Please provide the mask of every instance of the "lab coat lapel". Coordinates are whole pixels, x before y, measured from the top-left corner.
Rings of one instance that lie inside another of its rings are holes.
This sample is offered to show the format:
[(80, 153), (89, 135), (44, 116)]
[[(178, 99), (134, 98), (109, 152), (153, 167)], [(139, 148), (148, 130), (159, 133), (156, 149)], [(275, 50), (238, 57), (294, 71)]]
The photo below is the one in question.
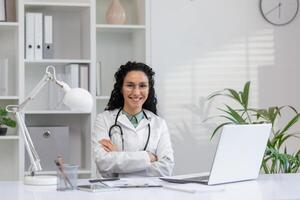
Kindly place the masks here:
[(131, 122), (129, 120), (126, 116), (125, 114), (120, 113), (120, 114), (117, 121), (124, 126), (134, 131), (135, 129)]
[(139, 123), (136, 129), (138, 131), (142, 129), (149, 124), (150, 124), (150, 119), (143, 118)]

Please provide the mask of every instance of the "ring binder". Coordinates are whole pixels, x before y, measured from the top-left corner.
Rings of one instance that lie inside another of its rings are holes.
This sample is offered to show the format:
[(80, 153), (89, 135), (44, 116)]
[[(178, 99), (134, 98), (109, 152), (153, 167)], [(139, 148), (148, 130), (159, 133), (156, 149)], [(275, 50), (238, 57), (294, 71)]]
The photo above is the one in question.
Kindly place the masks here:
[(53, 16), (44, 16), (44, 39), (43, 52), (44, 58), (53, 58), (54, 51), (53, 50)]

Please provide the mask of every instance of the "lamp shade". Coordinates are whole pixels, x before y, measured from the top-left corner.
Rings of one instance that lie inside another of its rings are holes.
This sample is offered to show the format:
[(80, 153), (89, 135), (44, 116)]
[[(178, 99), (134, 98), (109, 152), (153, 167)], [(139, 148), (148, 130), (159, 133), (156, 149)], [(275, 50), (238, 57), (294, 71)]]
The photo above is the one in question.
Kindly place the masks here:
[(73, 88), (71, 89), (69, 88), (65, 90), (65, 95), (63, 101), (63, 103), (73, 111), (86, 112), (91, 112), (91, 111), (93, 107), (93, 99), (91, 95), (87, 90), (80, 88)]

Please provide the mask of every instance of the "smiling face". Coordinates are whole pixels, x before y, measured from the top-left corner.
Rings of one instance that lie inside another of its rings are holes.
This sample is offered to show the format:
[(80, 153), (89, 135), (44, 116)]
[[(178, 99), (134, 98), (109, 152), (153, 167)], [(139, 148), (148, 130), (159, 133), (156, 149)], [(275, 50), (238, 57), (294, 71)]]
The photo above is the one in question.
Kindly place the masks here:
[(144, 104), (148, 97), (149, 93), (149, 82), (148, 78), (144, 72), (140, 71), (131, 71), (127, 73), (127, 74), (124, 78), (122, 89), (122, 93), (124, 98), (124, 108), (125, 112), (126, 112), (133, 115), (139, 113), (142, 109), (143, 104)]

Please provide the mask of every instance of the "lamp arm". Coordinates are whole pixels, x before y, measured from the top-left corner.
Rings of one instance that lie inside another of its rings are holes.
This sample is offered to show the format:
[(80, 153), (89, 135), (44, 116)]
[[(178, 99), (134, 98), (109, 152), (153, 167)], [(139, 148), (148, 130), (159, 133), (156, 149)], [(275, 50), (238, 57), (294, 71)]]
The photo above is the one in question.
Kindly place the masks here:
[(16, 115), (16, 119), (19, 125), (21, 134), (23, 135), (25, 146), (26, 149), (30, 160), (31, 165), (30, 165), (28, 170), (29, 170), (32, 175), (34, 173), (32, 172), (41, 171), (42, 169), (39, 157), (36, 151), (30, 136), (28, 129), (27, 129), (23, 115), (21, 112), (18, 111), (14, 114)]
[(53, 66), (49, 66), (46, 68), (46, 72), (43, 77), (34, 88), (21, 104), (17, 105), (9, 105), (5, 108), (8, 112), (15, 113), (17, 122), (20, 128), (21, 133), (23, 137), (25, 145), (31, 164), (29, 168), (29, 172), (30, 171), (32, 175), (37, 171), (41, 171), (42, 169), (39, 157), (36, 151), (31, 138), (28, 130), (26, 126), (22, 111), (23, 109), (28, 103), (29, 102), (35, 98), (35, 97), (49, 81), (52, 81), (65, 90), (71, 89), (68, 85), (63, 82), (58, 81), (56, 78), (55, 72), (55, 68)]
[(33, 100), (35, 97), (49, 81), (54, 81), (55, 83), (59, 81), (56, 80), (55, 69), (53, 66), (49, 66), (46, 68), (46, 72), (44, 76), (43, 77), (33, 89), (21, 104), (20, 105), (19, 103), (18, 110), (22, 110), (26, 105), (29, 101)]

